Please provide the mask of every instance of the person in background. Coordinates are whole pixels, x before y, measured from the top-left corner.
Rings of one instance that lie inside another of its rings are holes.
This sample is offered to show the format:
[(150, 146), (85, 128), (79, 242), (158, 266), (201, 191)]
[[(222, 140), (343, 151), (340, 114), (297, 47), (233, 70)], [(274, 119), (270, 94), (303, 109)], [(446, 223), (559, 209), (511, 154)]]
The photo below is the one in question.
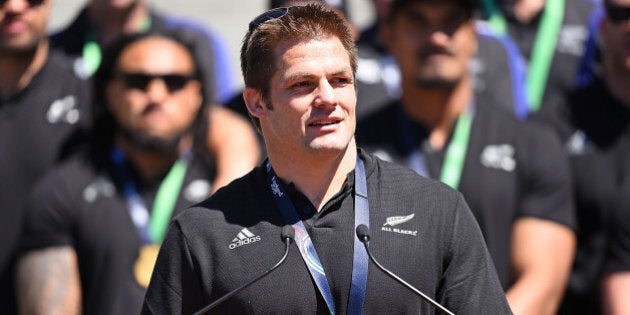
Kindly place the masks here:
[(596, 60), (597, 54), (594, 38), (597, 31), (597, 20), (601, 18), (601, 11), (597, 9), (597, 1), (589, 0), (478, 0), (483, 8), (483, 19), (487, 20), (493, 30), (499, 34), (508, 35), (516, 44), (517, 48), (527, 63), (527, 81), (525, 87), (530, 113), (541, 110), (556, 111), (557, 107), (575, 87), (578, 76), (584, 75), (586, 70), (583, 66)]
[(0, 179), (0, 261), (0, 313), (15, 314), (14, 273), (15, 253), (19, 245), (22, 224), (24, 220), (23, 204), (32, 186), (40, 176), (73, 150), (74, 146), (81, 142), (81, 134), (90, 124), (90, 90), (88, 82), (74, 74), (72, 60), (58, 52), (50, 50), (46, 32), (51, 8), (51, 0), (0, 0)]
[[(477, 49), (469, 64), (469, 67), (474, 79), (474, 85), (475, 95), (478, 100), (498, 105), (503, 109), (513, 113), (518, 119), (525, 119), (530, 111), (526, 93), (526, 68), (525, 61), (516, 45), (509, 36), (495, 32), (484, 21), (478, 20), (475, 26), (477, 37)], [(382, 30), (387, 21), (392, 0), (371, 0), (375, 13), (375, 18), (373, 23), (361, 32), (358, 42), (358, 47), (368, 47), (377, 54), (379, 58), (372, 58), (372, 64), (379, 64), (379, 72), (383, 78), (390, 100), (396, 100), (400, 98), (400, 71), (397, 62), (390, 53), (382, 38)], [(475, 17), (479, 16), (480, 10), (476, 10)]]
[(383, 39), (400, 66), (402, 81), (402, 98), (357, 123), (357, 144), (381, 158), (407, 165), (421, 175), (437, 179), (462, 192), (480, 226), (510, 305), (515, 314), (554, 314), (563, 295), (575, 249), (575, 222), (571, 191), (571, 181), (567, 158), (553, 132), (539, 125), (518, 121), (513, 114), (500, 109), (501, 105), (482, 101), (475, 95), (474, 78), (469, 69), (469, 65), (478, 48), (474, 16), (476, 2), (472, 0), (394, 0), (390, 9), (390, 17), (383, 30)]
[(52, 49), (63, 50), (66, 54), (77, 58), (75, 69), (81, 76), (90, 76), (100, 64), (102, 46), (106, 45), (122, 34), (141, 32), (167, 30), (194, 44), (193, 51), (204, 74), (204, 93), (210, 103), (218, 105), (211, 107), (211, 123), (208, 138), (208, 145), (217, 153), (218, 173), (219, 179), (223, 178), (225, 183), (232, 179), (243, 175), (261, 159), (261, 147), (257, 140), (254, 130), (247, 121), (228, 108), (222, 106), (237, 90), (234, 76), (230, 68), (229, 54), (221, 37), (210, 29), (187, 18), (176, 18), (162, 14), (152, 8), (146, 0), (125, 0), (121, 1), (91, 0), (73, 21), (64, 29), (50, 36)]
[(122, 36), (113, 42), (104, 55), (102, 64), (94, 79), (95, 109), (95, 128), (90, 145), (47, 174), (35, 187), (26, 205), (27, 216), (18, 267), (17, 286), (21, 314), (138, 314), (161, 241), (171, 217), (210, 195), (215, 184), (216, 166), (213, 160), (214, 153), (206, 145), (208, 104), (203, 93), (203, 77), (192, 52), (193, 45), (172, 34), (148, 32)]
[(404, 279), (456, 314), (511, 314), (478, 227), (460, 194), (444, 185), (421, 177), (404, 167), (381, 161), (357, 148), (354, 138), (356, 100), (355, 77), (357, 59), (352, 28), (344, 18), (321, 4), (272, 9), (252, 20), (241, 50), (241, 64), (246, 87), (243, 94), (247, 107), (264, 137), (269, 159), (244, 177), (217, 191), (211, 198), (175, 217), (162, 246), (145, 300), (142, 313), (188, 314), (197, 311), (266, 270), (278, 261), (284, 249), (278, 237), (285, 226), (293, 226), (301, 251), (292, 245), (286, 262), (278, 270), (219, 306), (217, 312), (246, 313), (308, 313), (312, 314), (437, 312), (431, 305), (368, 263), (367, 254), (355, 234), (358, 224), (369, 224), (372, 228), (372, 251), (387, 261), (387, 265)]
[(234, 75), (230, 68), (230, 56), (223, 39), (213, 30), (188, 18), (180, 18), (163, 14), (152, 8), (147, 0), (125, 0), (121, 1), (99, 0), (90, 0), (69, 25), (63, 29), (51, 35), (51, 44), (54, 49), (60, 49), (70, 56), (77, 57), (76, 71), (84, 76), (91, 76), (100, 64), (102, 48), (122, 34), (151, 31), (161, 31), (167, 29), (173, 29), (186, 39), (195, 43), (194, 51), (206, 76), (204, 80), (208, 84), (204, 88), (210, 102), (223, 104), (237, 89)]
[[(627, 314), (630, 309), (621, 307), (627, 300), (628, 286), (624, 290), (619, 279), (624, 279), (624, 272), (628, 270), (628, 247), (624, 235), (628, 230), (627, 203), (629, 175), (628, 170), (630, 139), (630, 96), (628, 86), (630, 78), (630, 0), (604, 0), (605, 13), (598, 26), (601, 62), (591, 64), (588, 77), (584, 77), (576, 89), (570, 93), (556, 111), (550, 112), (541, 111), (532, 117), (554, 128), (563, 143), (563, 149), (569, 154), (574, 186), (578, 223), (578, 248), (567, 292), (559, 314), (597, 314), (602, 312), (602, 299), (610, 314)], [(604, 275), (603, 288), (600, 282)]]

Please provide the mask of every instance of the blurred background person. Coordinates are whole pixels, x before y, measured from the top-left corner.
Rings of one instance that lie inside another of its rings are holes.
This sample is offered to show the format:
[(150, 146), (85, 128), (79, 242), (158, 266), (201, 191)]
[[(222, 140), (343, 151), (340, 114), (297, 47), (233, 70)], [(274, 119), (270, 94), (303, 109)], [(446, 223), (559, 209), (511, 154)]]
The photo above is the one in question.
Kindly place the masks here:
[[(629, 310), (619, 306), (628, 301), (628, 287), (622, 286), (624, 272), (628, 270), (628, 245), (626, 236), (628, 223), (628, 168), (630, 136), (630, 64), (630, 0), (604, 0), (605, 15), (598, 25), (601, 62), (593, 62), (589, 71), (592, 75), (586, 80), (581, 81), (577, 88), (552, 112), (541, 111), (532, 117), (553, 127), (560, 137), (569, 156), (574, 182), (578, 223), (578, 248), (565, 298), (559, 314), (601, 314), (601, 302), (600, 279), (604, 271), (603, 293), (605, 306), (610, 314), (626, 314)], [(609, 259), (605, 259), (607, 246)], [(612, 239), (607, 240), (609, 233)]]
[(357, 143), (382, 158), (407, 165), (422, 175), (438, 179), (462, 192), (481, 228), (510, 305), (515, 314), (555, 314), (565, 288), (575, 248), (575, 222), (568, 162), (557, 137), (546, 128), (517, 120), (513, 114), (501, 109), (501, 105), (477, 98), (469, 65), (476, 53), (477, 39), (474, 16), (476, 2), (472, 0), (393, 0), (389, 18), (383, 29), (383, 41), (400, 66), (402, 82), (402, 98), (357, 123)]
[(76, 68), (77, 72), (84, 76), (91, 76), (99, 65), (101, 58), (101, 47), (111, 42), (121, 34), (171, 29), (175, 29), (185, 38), (195, 43), (194, 51), (206, 76), (205, 94), (208, 95), (208, 100), (212, 102), (224, 103), (237, 89), (233, 71), (229, 68), (231, 57), (222, 36), (208, 27), (200, 24), (188, 18), (178, 18), (163, 14), (152, 8), (147, 0), (125, 0), (121, 1), (101, 0), (89, 0), (74, 19), (63, 29), (51, 35), (51, 41), (53, 49), (60, 49), (72, 56), (78, 57)]
[(15, 314), (14, 275), (14, 259), (24, 218), (23, 205), (27, 195), (36, 180), (70, 151), (75, 144), (79, 143), (81, 131), (90, 125), (90, 100), (88, 83), (74, 74), (71, 60), (61, 53), (50, 50), (47, 35), (47, 29), (51, 8), (51, 0), (0, 0), (0, 179), (0, 293), (0, 313)]
[(209, 150), (206, 144), (208, 103), (203, 92), (203, 76), (192, 51), (193, 45), (170, 33), (144, 33), (121, 36), (105, 51), (102, 64), (94, 78), (95, 110), (95, 126), (91, 144), (45, 176), (35, 188), (26, 206), (27, 214), (17, 281), (21, 314), (57, 313), (62, 314), (138, 314), (162, 238), (171, 217), (187, 207), (208, 197), (213, 190), (216, 168), (213, 158), (215, 152)]
[(584, 57), (595, 58), (593, 35), (597, 32), (595, 21), (600, 18), (600, 13), (596, 9), (597, 1), (587, 0), (478, 0), (483, 4), (484, 14), (483, 18), (487, 20), (494, 31), (500, 34), (507, 34), (513, 39), (527, 63), (527, 75), (526, 92), (531, 112), (543, 109), (554, 111), (556, 107), (575, 86), (576, 79), (580, 72)]

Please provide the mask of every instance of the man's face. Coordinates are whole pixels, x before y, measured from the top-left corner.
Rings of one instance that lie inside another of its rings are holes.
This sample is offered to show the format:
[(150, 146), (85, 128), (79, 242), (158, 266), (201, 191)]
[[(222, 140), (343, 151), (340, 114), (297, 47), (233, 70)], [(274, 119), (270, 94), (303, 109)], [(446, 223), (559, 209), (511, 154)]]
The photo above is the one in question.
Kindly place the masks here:
[(270, 98), (271, 106), (265, 104), (259, 93), (255, 92), (256, 97), (247, 103), (253, 115), (260, 119), (262, 131), (268, 148), (287, 153), (318, 153), (333, 152), (338, 153), (344, 151), (353, 138), (356, 125), (355, 118), (356, 92), (349, 55), (337, 37), (329, 37), (325, 39), (279, 45), (276, 49), (277, 70), (271, 78)]
[(114, 77), (106, 86), (107, 105), (118, 123), (127, 133), (133, 135), (135, 139), (146, 139), (153, 142), (171, 143), (187, 132), (194, 120), (202, 103), (201, 88), (200, 82), (192, 78), (195, 71), (194, 62), (188, 51), (177, 43), (167, 39), (153, 37), (141, 40), (128, 46), (121, 54), (115, 72)]
[(467, 74), (469, 61), (475, 52), (477, 43), (473, 22), (467, 9), (455, 1), (423, 1), (411, 4), (397, 13), (391, 22), (384, 29), (384, 38), (390, 50), (398, 61), (401, 71), (403, 82), (409, 82), (421, 87), (453, 87)]
[(622, 14), (630, 11), (630, 0), (611, 0), (613, 14), (608, 14), (602, 24), (601, 34), (602, 40), (606, 48), (606, 57), (613, 68), (617, 70), (623, 69), (626, 72), (630, 72), (630, 16)]
[(47, 25), (50, 12), (50, 0), (0, 0), (0, 52), (16, 52), (33, 50), (47, 36)]

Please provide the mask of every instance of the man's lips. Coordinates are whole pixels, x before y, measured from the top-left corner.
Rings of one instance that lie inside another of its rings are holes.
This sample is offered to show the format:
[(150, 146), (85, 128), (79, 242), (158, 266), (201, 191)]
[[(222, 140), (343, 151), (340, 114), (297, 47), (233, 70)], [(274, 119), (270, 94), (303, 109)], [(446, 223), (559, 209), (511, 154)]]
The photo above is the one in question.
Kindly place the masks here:
[(310, 127), (318, 127), (332, 125), (340, 123), (343, 120), (339, 118), (327, 118), (323, 119), (319, 119), (311, 120), (307, 125)]
[(29, 29), (28, 28), (28, 23), (25, 22), (20, 20), (12, 20), (7, 22), (0, 25), (0, 29), (3, 33), (11, 35), (14, 35), (22, 33)]

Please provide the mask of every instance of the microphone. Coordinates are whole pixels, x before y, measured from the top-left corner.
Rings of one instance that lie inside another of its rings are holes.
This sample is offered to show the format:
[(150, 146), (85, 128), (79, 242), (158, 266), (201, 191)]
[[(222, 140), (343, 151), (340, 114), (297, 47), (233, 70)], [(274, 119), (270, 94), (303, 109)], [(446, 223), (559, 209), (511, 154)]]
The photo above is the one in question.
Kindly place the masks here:
[(402, 284), (406, 287), (437, 308), (443, 312), (450, 315), (455, 315), (443, 306), (426, 295), (419, 290), (414, 287), (403, 280), (392, 272), (385, 268), (374, 258), (369, 249), (369, 242), (370, 238), (369, 229), (366, 225), (360, 224), (356, 229), (356, 233), (359, 240), (363, 243), (367, 253), (370, 259), (377, 267), (395, 280)]
[(243, 285), (229, 292), (217, 300), (206, 306), (193, 314), (198, 315), (205, 314), (216, 307), (228, 300), (251, 285), (255, 283), (265, 277), (282, 264), (287, 258), (290, 246), (291, 240), (294, 240), (295, 234), (293, 227), (289, 225), (285, 225), (282, 230), (281, 237), (285, 244), (285, 252), (281, 259), (271, 268), (263, 273), (259, 275)]

